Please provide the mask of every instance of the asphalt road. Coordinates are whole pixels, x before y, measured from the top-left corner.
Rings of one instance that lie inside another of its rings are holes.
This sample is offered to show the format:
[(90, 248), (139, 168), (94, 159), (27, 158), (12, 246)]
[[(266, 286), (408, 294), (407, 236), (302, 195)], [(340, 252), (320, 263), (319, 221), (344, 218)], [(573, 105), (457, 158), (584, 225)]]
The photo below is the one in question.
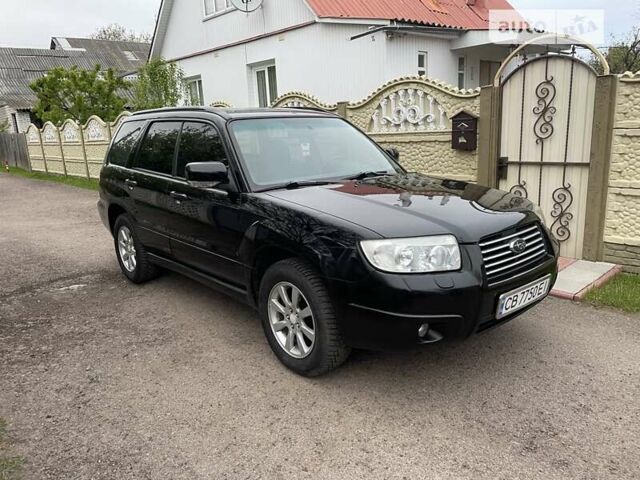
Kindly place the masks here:
[(140, 287), (129, 284), (119, 272), (110, 237), (96, 216), (96, 192), (0, 175), (0, 416), (7, 420), (15, 454), (24, 457), (26, 479), (421, 479), (426, 478), (485, 479), (632, 479), (640, 476), (640, 317), (549, 299), (511, 324), (460, 343), (445, 343), (401, 353), (355, 352), (349, 362), (330, 375), (315, 379), (301, 378), (283, 368), (271, 353), (253, 310), (173, 273)]

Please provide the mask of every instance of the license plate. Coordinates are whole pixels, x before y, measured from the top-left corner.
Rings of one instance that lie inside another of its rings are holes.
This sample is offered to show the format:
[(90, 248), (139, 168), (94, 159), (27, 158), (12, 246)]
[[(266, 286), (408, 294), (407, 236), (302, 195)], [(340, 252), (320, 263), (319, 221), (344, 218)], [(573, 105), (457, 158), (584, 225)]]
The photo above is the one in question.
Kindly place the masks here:
[(501, 295), (499, 299), (496, 318), (500, 319), (517, 311), (545, 297), (549, 291), (551, 274), (526, 285)]

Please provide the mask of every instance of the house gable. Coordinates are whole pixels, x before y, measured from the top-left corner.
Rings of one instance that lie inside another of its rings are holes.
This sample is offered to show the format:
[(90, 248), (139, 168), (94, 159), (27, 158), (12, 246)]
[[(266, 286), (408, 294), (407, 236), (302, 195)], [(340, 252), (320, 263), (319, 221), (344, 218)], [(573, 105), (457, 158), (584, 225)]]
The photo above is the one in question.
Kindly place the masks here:
[(274, 34), (315, 22), (316, 16), (303, 0), (266, 0), (258, 10), (249, 14), (233, 9), (226, 10), (217, 15), (205, 16), (203, 0), (195, 0), (187, 2), (178, 2), (174, 0), (163, 0), (161, 6), (151, 51), (151, 57), (161, 57), (172, 60), (236, 44), (241, 42)]

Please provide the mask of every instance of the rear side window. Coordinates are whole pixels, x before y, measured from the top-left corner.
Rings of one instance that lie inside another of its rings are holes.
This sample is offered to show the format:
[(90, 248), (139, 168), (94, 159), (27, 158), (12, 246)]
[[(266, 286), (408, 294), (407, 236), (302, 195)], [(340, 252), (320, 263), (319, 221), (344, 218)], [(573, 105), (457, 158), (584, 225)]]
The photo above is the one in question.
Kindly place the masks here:
[(221, 139), (216, 129), (212, 126), (208, 124), (192, 122), (186, 122), (183, 127), (180, 137), (177, 165), (177, 176), (184, 177), (186, 164), (194, 162), (222, 162), (228, 165), (228, 161), (226, 155)]
[(181, 122), (156, 122), (151, 125), (144, 139), (134, 165), (135, 167), (156, 172), (170, 175), (172, 171), (177, 139), (180, 131)]
[(127, 122), (123, 124), (117, 133), (107, 157), (107, 163), (122, 166), (126, 166), (136, 146), (142, 132), (144, 126), (144, 122), (137, 121), (139, 122)]

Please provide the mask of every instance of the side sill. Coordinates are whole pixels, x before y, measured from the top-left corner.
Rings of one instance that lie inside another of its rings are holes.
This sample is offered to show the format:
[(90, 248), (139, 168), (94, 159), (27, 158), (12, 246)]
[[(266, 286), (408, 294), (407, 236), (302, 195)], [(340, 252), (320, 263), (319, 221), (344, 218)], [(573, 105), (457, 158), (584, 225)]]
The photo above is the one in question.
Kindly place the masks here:
[(251, 305), (248, 299), (248, 293), (246, 289), (236, 286), (195, 270), (182, 264), (155, 254), (149, 253), (148, 254), (152, 262), (157, 265), (185, 276), (206, 286), (231, 296), (247, 304)]

